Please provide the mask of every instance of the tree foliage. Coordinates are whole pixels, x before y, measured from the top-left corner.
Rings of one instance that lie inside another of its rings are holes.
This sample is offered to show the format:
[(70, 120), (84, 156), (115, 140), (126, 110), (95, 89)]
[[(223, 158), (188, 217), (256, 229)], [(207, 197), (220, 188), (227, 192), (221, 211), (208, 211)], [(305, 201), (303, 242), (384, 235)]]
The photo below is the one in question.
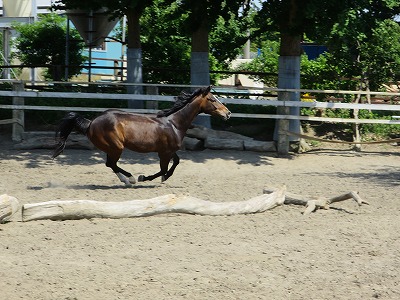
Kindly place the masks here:
[[(13, 24), (14, 28), (20, 33), (16, 40), (16, 47), (19, 51), (15, 54), (25, 65), (51, 65), (54, 67), (46, 72), (45, 77), (54, 80), (61, 80), (64, 75), (65, 68), (60, 66), (65, 66), (66, 19), (56, 14), (48, 14), (42, 16), (37, 22), (29, 24)], [(79, 74), (86, 59), (82, 54), (83, 46), (83, 42), (79, 42), (81, 39), (77, 30), (70, 30), (70, 39), (76, 42), (70, 42), (69, 51), (69, 64), (72, 66), (68, 68), (69, 77)]]
[[(342, 78), (368, 77), (372, 88), (377, 88), (379, 84), (392, 78), (398, 73), (399, 58), (396, 49), (398, 49), (398, 24), (391, 19), (400, 12), (400, 2), (395, 0), (382, 0), (378, 1), (366, 0), (351, 1), (345, 0), (310, 0), (306, 1), (294, 0), (271, 0), (261, 2), (261, 9), (253, 14), (251, 3), (256, 1), (231, 0), (217, 1), (207, 1), (185, 0), (181, 1), (163, 0), (122, 0), (118, 1), (106, 0), (56, 0), (57, 4), (64, 4), (71, 8), (98, 9), (105, 6), (113, 17), (121, 16), (131, 10), (138, 10), (142, 15), (140, 22), (143, 53), (143, 64), (145, 68), (168, 68), (187, 69), (190, 64), (190, 51), (191, 33), (199, 28), (203, 21), (207, 20), (207, 29), (209, 33), (210, 69), (224, 69), (229, 61), (237, 56), (247, 38), (247, 29), (252, 26), (251, 35), (261, 49), (261, 56), (245, 68), (257, 71), (276, 72), (278, 67), (274, 63), (277, 59), (275, 38), (266, 42), (265, 35), (271, 36), (271, 32), (278, 32), (280, 36), (280, 49), (277, 54), (282, 54), (282, 48), (295, 45), (300, 52), (299, 39), (282, 46), (282, 37), (286, 35), (304, 37), (328, 45), (330, 54), (318, 60), (311, 62), (303, 59), (302, 74), (302, 83), (307, 85), (330, 86), (341, 83)], [(153, 71), (143, 76), (150, 81), (187, 82), (187, 74), (183, 72), (170, 73)], [(313, 75), (309, 70), (318, 71), (320, 76)], [(269, 83), (271, 78), (266, 79)]]
[[(190, 83), (189, 73), (191, 45), (191, 37), (186, 27), (190, 13), (182, 9), (178, 2), (171, 2), (163, 0), (155, 0), (153, 4), (147, 7), (143, 12), (140, 20), (141, 32), (141, 42), (143, 54), (144, 81), (149, 82)], [(235, 59), (242, 49), (243, 44), (247, 38), (244, 22), (240, 23), (233, 13), (226, 13), (227, 20), (221, 16), (218, 16), (215, 22), (210, 28), (209, 39), (210, 51), (209, 56), (210, 70), (219, 70), (228, 68), (229, 61)], [(211, 82), (215, 82), (220, 75), (211, 74)]]
[(140, 21), (141, 31), (141, 41), (143, 57), (144, 79), (145, 82), (190, 83), (190, 79), (189, 74), (186, 70), (190, 64), (190, 38), (182, 33), (182, 28), (183, 20), (187, 18), (187, 14), (182, 15), (178, 18), (171, 19), (171, 15), (175, 15), (178, 9), (176, 2), (171, 5), (167, 2), (162, 0), (156, 0), (153, 5), (146, 8), (143, 13)]
[[(178, 71), (172, 76), (165, 72), (155, 72), (154, 68), (182, 68), (187, 69), (190, 65), (190, 51), (197, 51), (203, 49), (210, 52), (210, 67), (225, 65), (227, 59), (232, 58), (238, 53), (238, 44), (243, 44), (247, 38), (244, 30), (249, 1), (237, 0), (209, 1), (195, 1), (187, 0), (183, 1), (165, 0), (122, 0), (118, 1), (108, 0), (55, 0), (55, 7), (62, 9), (70, 9), (97, 10), (105, 7), (111, 18), (120, 17), (127, 14), (128, 20), (128, 32), (127, 37), (128, 49), (133, 48), (142, 49), (143, 66), (146, 70), (142, 73), (145, 81), (171, 82), (183, 82), (188, 83), (188, 78), (186, 74)], [(191, 35), (201, 27), (204, 31), (200, 30), (200, 34), (196, 36)], [(128, 59), (128, 79), (130, 65)], [(142, 66), (131, 66), (136, 69)], [(229, 38), (229, 42), (222, 38)], [(210, 33), (210, 43), (208, 38)], [(149, 67), (153, 69), (149, 71)]]
[(234, 68), (239, 71), (249, 71), (261, 73), (266, 73), (263, 75), (251, 75), (250, 77), (254, 80), (263, 82), (267, 86), (272, 87), (276, 87), (277, 85), (278, 62), (279, 54), (279, 41), (269, 40), (264, 40), (259, 42), (259, 55), (253, 59), (249, 62), (242, 63), (238, 67)]
[[(292, 21), (292, 25), (283, 29), (292, 34), (304, 33), (305, 38), (328, 46), (328, 53), (316, 60), (310, 61), (303, 57), (301, 65), (301, 82), (303, 88), (324, 89), (355, 89), (358, 84), (353, 78), (369, 82), (370, 89), (378, 89), (382, 83), (393, 81), (400, 72), (400, 25), (393, 20), (394, 16), (400, 13), (400, 1), (375, 1), (363, 0), (361, 1), (352, 1), (352, 5), (343, 1), (309, 1), (299, 8), (303, 13)], [(256, 17), (259, 21), (262, 16), (266, 22), (254, 22), (262, 25), (255, 32), (257, 45), (261, 50), (261, 56), (251, 63), (240, 68), (260, 72), (275, 72), (277, 67), (276, 48), (272, 53), (270, 44), (274, 39), (268, 42), (259, 42), (261, 33), (265, 34), (266, 29), (282, 30), (278, 19), (286, 17), (282, 14), (287, 11), (290, 3), (285, 1), (266, 1), (263, 6), (262, 11)], [(324, 6), (327, 10), (318, 10)], [(321, 12), (317, 18), (317, 11)], [(332, 14), (326, 13), (331, 10)], [(265, 77), (260, 79), (266, 81)]]
[(360, 7), (351, 8), (343, 12), (327, 38), (326, 43), (332, 56), (330, 63), (340, 66), (347, 77), (359, 78), (361, 82), (368, 83), (372, 89), (378, 89), (381, 84), (394, 79), (395, 75), (400, 72), (400, 58), (398, 49), (400, 45), (400, 25), (392, 19), (396, 13), (400, 13), (400, 2), (395, 6), (389, 1), (366, 1), (372, 6), (369, 9)]
[(262, 7), (259, 13), (257, 14), (255, 23), (260, 25), (254, 33), (256, 35), (264, 34), (266, 32), (279, 32), (281, 37), (280, 50), (280, 55), (301, 55), (301, 47), (300, 42), (304, 35), (314, 38), (328, 33), (342, 10), (351, 5), (351, 1), (343, 0), (329, 1), (331, 0), (310, 0), (306, 1), (300, 0), (270, 0), (262, 2)]
[(131, 10), (135, 10), (141, 12), (147, 7), (153, 3), (153, 0), (117, 0), (119, 1), (111, 0), (84, 0), (86, 1), (78, 0), (55, 0), (53, 6), (54, 8), (59, 9), (74, 9), (91, 10), (95, 11), (106, 7), (108, 13), (110, 17), (115, 19), (127, 14)]

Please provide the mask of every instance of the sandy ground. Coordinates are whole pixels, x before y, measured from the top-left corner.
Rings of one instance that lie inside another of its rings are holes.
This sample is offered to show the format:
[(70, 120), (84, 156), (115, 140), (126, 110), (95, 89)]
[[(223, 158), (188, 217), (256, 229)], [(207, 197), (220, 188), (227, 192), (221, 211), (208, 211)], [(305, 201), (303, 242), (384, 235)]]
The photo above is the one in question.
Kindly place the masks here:
[[(365, 147), (363, 152), (357, 153), (347, 149), (338, 150), (326, 149), (280, 159), (271, 153), (223, 151), (180, 152), (181, 162), (173, 176), (163, 184), (159, 180), (137, 184), (132, 188), (125, 188), (110, 170), (104, 166), (104, 155), (96, 151), (67, 149), (57, 160), (52, 161), (47, 150), (12, 150), (10, 143), (2, 143), (0, 151), (0, 194), (6, 193), (18, 198), (22, 204), (59, 199), (88, 199), (108, 201), (118, 201), (150, 198), (168, 193), (185, 194), (216, 202), (245, 200), (260, 194), (264, 188), (286, 184), (288, 191), (306, 195), (333, 196), (355, 190), (371, 204), (359, 207), (353, 200), (339, 203), (329, 210), (321, 210), (308, 216), (301, 215), (304, 208), (286, 205), (260, 214), (214, 217), (178, 214), (171, 214), (129, 219), (105, 219), (19, 222), (17, 215), (12, 222), (0, 225), (0, 299), (277, 299), (400, 299), (400, 212), (399, 208), (400, 180), (400, 146)], [(159, 170), (157, 156), (125, 152), (120, 165), (137, 176), (141, 174), (149, 175)]]

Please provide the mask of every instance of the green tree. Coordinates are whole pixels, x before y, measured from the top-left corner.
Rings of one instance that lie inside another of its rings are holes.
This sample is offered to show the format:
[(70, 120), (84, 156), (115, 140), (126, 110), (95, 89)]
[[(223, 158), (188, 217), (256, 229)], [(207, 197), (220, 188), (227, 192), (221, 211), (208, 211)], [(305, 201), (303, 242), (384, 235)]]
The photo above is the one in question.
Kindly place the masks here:
[[(143, 52), (143, 56), (144, 80), (148, 82), (190, 83), (190, 77), (187, 71), (172, 71), (171, 69), (189, 70), (191, 54), (191, 40), (189, 32), (186, 27), (188, 23), (189, 13), (183, 11), (178, 2), (169, 3), (169, 1), (161, 0), (155, 0), (153, 4), (144, 10), (140, 20), (141, 32), (141, 43)], [(235, 59), (242, 50), (243, 44), (247, 38), (246, 30), (243, 27), (243, 23), (237, 22), (236, 17), (232, 14), (228, 14), (226, 20), (222, 16), (218, 16), (215, 23), (210, 27), (209, 38), (209, 48), (208, 61), (210, 65), (210, 70), (219, 70), (228, 68), (229, 61)], [(215, 73), (210, 75), (211, 83), (215, 83), (221, 75)]]
[[(52, 65), (47, 70), (45, 74), (46, 78), (57, 81), (64, 78), (65, 70), (65, 54), (66, 26), (66, 18), (60, 16), (52, 13), (41, 16), (38, 21), (30, 24), (19, 24), (15, 23), (13, 26), (19, 34), (15, 45), (18, 50), (15, 54), (18, 59), (24, 64), (29, 65)], [(69, 53), (69, 60), (71, 67), (68, 68), (69, 78), (80, 73), (84, 62), (87, 58), (82, 55), (82, 51), (84, 46), (82, 42), (75, 42), (70, 44)], [(71, 30), (70, 35), (72, 40), (78, 41), (81, 40), (79, 33), (75, 30)]]
[[(232, 24), (236, 22), (240, 27), (239, 31), (243, 33), (241, 37), (238, 35), (232, 35), (237, 39), (242, 39), (242, 45), (247, 39), (246, 35), (248, 26), (246, 22), (248, 13), (250, 10), (250, 1), (246, 0), (200, 1), (194, 0), (182, 0), (180, 5), (181, 11), (189, 13), (185, 26), (187, 32), (191, 37), (191, 84), (209, 84), (209, 58), (210, 46), (209, 35), (213, 26), (218, 22), (222, 22), (225, 24)], [(230, 48), (237, 43), (232, 40), (230, 41), (234, 43), (225, 43), (225, 47)], [(217, 46), (217, 39), (215, 44), (212, 46)]]
[[(328, 0), (270, 0), (264, 2), (258, 16), (258, 20), (259, 28), (258, 33), (262, 34), (267, 31), (276, 32), (280, 32), (280, 44), (278, 70), (278, 88), (287, 89), (300, 89), (300, 69), (302, 49), (301, 44), (304, 34), (312, 35), (317, 29), (321, 31), (332, 25), (336, 19), (341, 10), (348, 5), (346, 0), (338, 0), (334, 1)], [(289, 120), (289, 131), (300, 133), (300, 120)], [(292, 101), (300, 101), (299, 93), (281, 93), (280, 96)], [(289, 146), (288, 139), (283, 143), (279, 143), (280, 146), (278, 152), (284, 154), (288, 152)], [(294, 107), (289, 110), (292, 115), (299, 115), (300, 110)], [(277, 112), (284, 115), (286, 108), (279, 107)], [(283, 125), (284, 121), (278, 123)], [(275, 139), (279, 138), (276, 135)]]
[[(374, 90), (379, 89), (382, 83), (394, 80), (395, 76), (400, 73), (400, 55), (399, 51), (400, 43), (400, 27), (398, 23), (392, 20), (393, 15), (380, 13), (376, 15), (371, 12), (367, 12), (363, 10), (358, 10), (350, 9), (342, 14), (341, 18), (335, 25), (331, 33), (328, 37), (327, 42), (331, 56), (330, 63), (338, 65), (343, 70), (347, 77), (355, 78), (359, 78), (358, 88), (370, 88)], [(400, 2), (397, 7), (400, 9)], [(353, 88), (357, 88), (355, 83)]]
[[(241, 25), (245, 19), (250, 1), (244, 0), (202, 1), (186, 0), (182, 1), (166, 0), (139, 0), (135, 1), (129, 0), (116, 1), (110, 0), (56, 0), (54, 6), (59, 9), (67, 9), (97, 10), (104, 7), (111, 18), (117, 18), (126, 15), (128, 22), (127, 42), (128, 48), (127, 54), (128, 58), (128, 82), (143, 83), (142, 66), (142, 59), (148, 61), (150, 57), (142, 52), (142, 42), (148, 44), (143, 46), (147, 50), (158, 43), (166, 45), (160, 40), (169, 38), (178, 43), (178, 47), (174, 51), (182, 50), (182, 41), (191, 45), (191, 54), (200, 53), (202, 59), (195, 67), (191, 67), (191, 72), (200, 68), (202, 73), (209, 77), (209, 61), (213, 64), (224, 58), (219, 55), (228, 53), (227, 49), (233, 49), (237, 48), (236, 44), (240, 39), (238, 34), (232, 35), (233, 32), (247, 32), (243, 30), (238, 30), (239, 26), (245, 28)], [(220, 28), (220, 35), (230, 36), (230, 42), (218, 40), (216, 34), (213, 45), (209, 43), (208, 35), (212, 27)], [(141, 39), (142, 31), (148, 32), (147, 36), (154, 38), (154, 42), (149, 39)], [(141, 18), (147, 9), (155, 13)], [(187, 59), (186, 52), (181, 52), (183, 62)], [(164, 21), (170, 22), (172, 28), (167, 29)], [(209, 59), (210, 46), (214, 56)], [(176, 33), (172, 32), (173, 28), (178, 28), (179, 24), (179, 29)], [(148, 24), (154, 28), (143, 27)], [(218, 51), (224, 47), (227, 51)], [(245, 38), (243, 33), (242, 39), (244, 44)], [(166, 64), (159, 61), (162, 67)], [(219, 26), (213, 26), (216, 22)], [(224, 25), (226, 30), (221, 29)], [(158, 4), (160, 9), (156, 10)], [(156, 61), (157, 58), (150, 58)], [(168, 50), (172, 50), (170, 45)]]
[[(143, 67), (145, 70), (143, 77), (145, 82), (154, 82), (179, 83), (190, 84), (190, 77), (185, 70), (189, 70), (190, 60), (190, 38), (183, 34), (183, 23), (185, 18), (187, 18), (187, 14), (178, 15), (178, 3), (175, 2), (171, 4), (167, 1), (161, 0), (155, 0), (153, 4), (145, 9), (140, 20), (141, 32), (141, 42), (143, 54)], [(174, 19), (170, 16), (176, 16)]]
[(259, 42), (259, 47), (260, 54), (249, 62), (240, 64), (235, 70), (240, 71), (247, 71), (263, 73), (267, 75), (252, 75), (249, 77), (254, 80), (263, 82), (266, 86), (273, 87), (277, 87), (277, 79), (276, 75), (278, 72), (279, 48), (279, 41), (268, 40), (264, 40)]

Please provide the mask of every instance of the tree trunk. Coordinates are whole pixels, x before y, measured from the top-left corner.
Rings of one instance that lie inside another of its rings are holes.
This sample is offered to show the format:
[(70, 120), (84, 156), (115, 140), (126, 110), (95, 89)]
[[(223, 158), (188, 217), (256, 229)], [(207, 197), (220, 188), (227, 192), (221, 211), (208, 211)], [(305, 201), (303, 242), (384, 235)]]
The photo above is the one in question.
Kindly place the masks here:
[(180, 213), (204, 215), (228, 215), (258, 213), (271, 209), (284, 203), (286, 187), (283, 187), (274, 191), (270, 194), (263, 194), (245, 201), (235, 202), (225, 202), (217, 203), (188, 196), (178, 196), (171, 194), (145, 200), (134, 200), (122, 202), (102, 202), (90, 200), (53, 201), (31, 204), (24, 204), (22, 211), (22, 217), (23, 221), (27, 221), (44, 219), (59, 220), (91, 218), (126, 218), (148, 216), (166, 213)]
[[(127, 61), (127, 83), (139, 84), (143, 83), (142, 66), (142, 53), (140, 39), (140, 14), (137, 9), (129, 9), (127, 13), (128, 34)], [(128, 93), (135, 94), (143, 94), (143, 87), (140, 85), (128, 86)], [(144, 101), (128, 101), (128, 108), (144, 108)]]
[[(328, 198), (324, 197), (319, 197), (305, 196), (297, 194), (286, 192), (284, 204), (289, 204), (305, 206), (306, 208), (303, 214), (307, 215), (321, 208), (324, 209), (329, 209), (331, 204), (347, 200), (352, 199), (360, 206), (363, 204), (369, 205), (369, 203), (361, 198), (356, 191), (351, 191), (351, 192), (333, 197)], [(264, 189), (263, 193), (271, 193), (276, 190)]]
[[(210, 85), (209, 54), (208, 31), (208, 24), (206, 19), (203, 19), (200, 26), (196, 30), (192, 32), (191, 64), (190, 68), (191, 84), (194, 85), (199, 85), (206, 86)], [(193, 123), (199, 125), (203, 126), (207, 128), (211, 128), (210, 116), (206, 115), (200, 115), (196, 117)]]
[[(283, 89), (300, 89), (300, 66), (301, 44), (301, 35), (294, 36), (287, 34), (281, 34), (281, 38), (278, 78), (278, 88)], [(300, 120), (278, 120), (276, 123), (275, 140), (278, 141), (278, 153), (284, 155), (289, 153), (289, 142), (290, 140), (288, 136), (282, 137), (286, 133), (283, 131), (288, 130), (296, 133), (300, 133)], [(300, 92), (278, 92), (278, 100), (293, 101), (300, 101)], [(291, 115), (300, 115), (300, 108), (292, 107), (288, 110)], [(286, 114), (287, 108), (285, 107), (278, 107), (277, 112), (279, 114)], [(292, 142), (299, 139), (291, 137)]]
[[(357, 192), (351, 192), (330, 198), (305, 196), (286, 192), (286, 187), (283, 186), (277, 189), (264, 189), (263, 194), (244, 201), (215, 202), (204, 200), (189, 196), (179, 196), (171, 194), (143, 200), (135, 200), (120, 202), (103, 202), (91, 200), (57, 200), (23, 205), (21, 216), (23, 221), (42, 220), (40, 219), (60, 220), (94, 218), (128, 218), (149, 216), (166, 213), (179, 213), (205, 215), (211, 215), (211, 216), (261, 213), (284, 204), (292, 204), (306, 206), (304, 214), (308, 214), (320, 208), (328, 209), (331, 204), (349, 199), (353, 199), (360, 205), (369, 203), (361, 198)], [(0, 196), (0, 223), (9, 220), (20, 208), (19, 201), (15, 198), (4, 194)]]
[[(301, 45), (303, 34), (303, 23), (306, 22), (303, 15), (303, 10), (298, 7), (302, 5), (301, 1), (291, 0), (286, 4), (281, 6), (285, 7), (281, 14), (280, 27), (280, 52), (278, 78), (278, 88), (285, 89), (300, 89), (300, 57), (302, 53)], [(291, 131), (296, 133), (300, 133), (300, 120), (282, 120), (280, 124)], [(282, 137), (280, 137), (280, 148), (278, 148), (278, 152), (282, 154), (287, 154), (289, 151), (289, 137), (286, 137), (287, 143), (282, 143)], [(290, 101), (300, 101), (300, 94), (297, 92), (292, 92), (289, 96), (283, 95), (286, 99), (288, 97)], [(298, 108), (290, 108), (290, 115), (299, 115), (300, 109)], [(276, 125), (278, 128), (273, 139), (277, 140), (277, 132), (283, 134), (279, 127), (279, 121)], [(282, 108), (284, 114), (286, 109), (287, 108)], [(281, 96), (278, 92), (278, 100)], [(278, 109), (278, 114), (282, 112)], [(288, 125), (282, 123), (290, 123)]]

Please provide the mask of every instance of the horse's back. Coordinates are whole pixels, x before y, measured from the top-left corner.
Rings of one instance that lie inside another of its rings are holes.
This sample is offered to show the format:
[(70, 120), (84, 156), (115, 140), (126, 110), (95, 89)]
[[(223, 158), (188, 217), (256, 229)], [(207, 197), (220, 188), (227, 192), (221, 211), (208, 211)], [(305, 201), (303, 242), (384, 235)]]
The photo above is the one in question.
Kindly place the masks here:
[(161, 137), (166, 134), (165, 130), (165, 126), (162, 119), (158, 118), (154, 115), (145, 115), (126, 112), (125, 111), (112, 109), (113, 110), (108, 110), (93, 120), (88, 133), (89, 138), (95, 146), (104, 151), (111, 147), (114, 147), (118, 149), (128, 148), (134, 151), (143, 152), (158, 152), (157, 147), (159, 147), (160, 139), (165, 139)]

